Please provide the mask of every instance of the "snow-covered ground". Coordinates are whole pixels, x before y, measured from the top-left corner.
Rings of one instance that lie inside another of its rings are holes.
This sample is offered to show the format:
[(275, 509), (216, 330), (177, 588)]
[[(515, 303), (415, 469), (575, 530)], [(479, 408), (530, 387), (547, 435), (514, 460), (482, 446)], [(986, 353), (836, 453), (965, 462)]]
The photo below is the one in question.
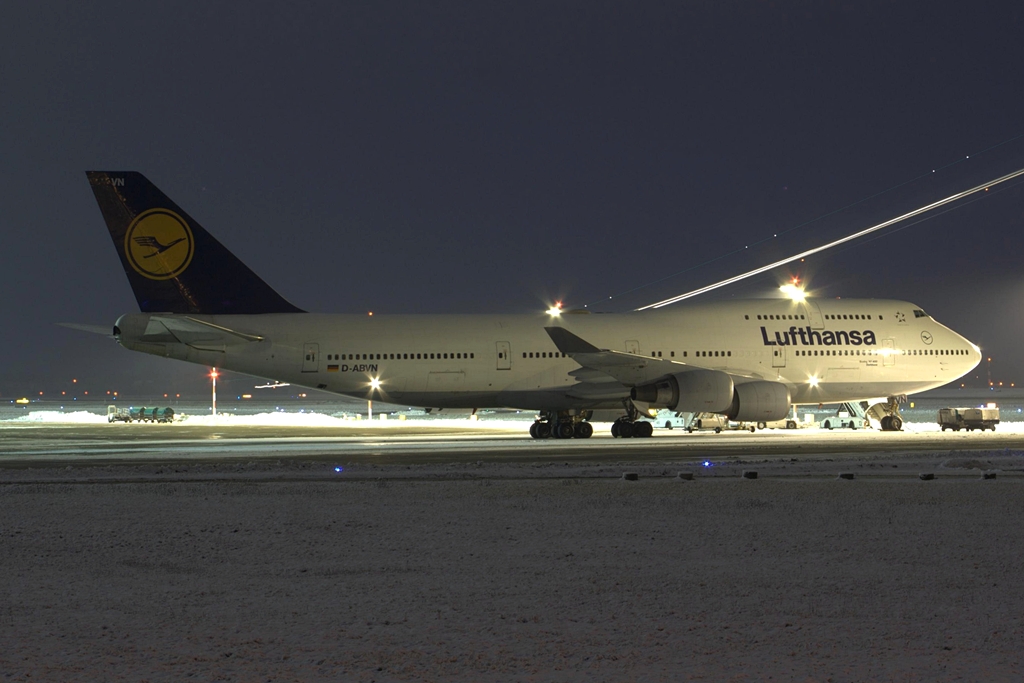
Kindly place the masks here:
[[(424, 416), (396, 419), (391, 416), (381, 419), (356, 419), (353, 415), (338, 416), (312, 411), (271, 411), (255, 414), (179, 415), (174, 423), (183, 425), (224, 427), (233, 426), (308, 427), (352, 427), (387, 430), (405, 427), (411, 429), (455, 427), (483, 431), (498, 431), (511, 429), (524, 430), (529, 421), (523, 415), (506, 417), (490, 416), (484, 419), (475, 419), (466, 414), (450, 417)], [(64, 411), (39, 410), (4, 421), (13, 424), (107, 424), (107, 417), (86, 411)], [(904, 431), (912, 433), (937, 432), (942, 430), (935, 422), (904, 422)], [(1024, 422), (1007, 422), (999, 423), (997, 428), (1000, 433), (1024, 434)], [(595, 423), (595, 429), (600, 432), (607, 431), (611, 424)], [(806, 432), (828, 431), (815, 426), (800, 430)], [(848, 430), (837, 429), (833, 431), (839, 434)]]
[[(1024, 678), (1024, 591), (1019, 590), (1024, 552), (1022, 479), (980, 480), (976, 468), (1016, 466), (1020, 453), (997, 453), (996, 461), (952, 459), (935, 482), (908, 476), (844, 481), (826, 477), (740, 479), (737, 475), (681, 481), (652, 465), (634, 483), (615, 478), (613, 469), (563, 465), (361, 466), (309, 482), (276, 475), (326, 471), (322, 464), (26, 470), (0, 472), (0, 671), (11, 681), (337, 680), (342, 681), (824, 680), (1012, 681)], [(865, 472), (916, 474), (921, 463), (862, 463)], [(210, 481), (218, 472), (233, 481)]]

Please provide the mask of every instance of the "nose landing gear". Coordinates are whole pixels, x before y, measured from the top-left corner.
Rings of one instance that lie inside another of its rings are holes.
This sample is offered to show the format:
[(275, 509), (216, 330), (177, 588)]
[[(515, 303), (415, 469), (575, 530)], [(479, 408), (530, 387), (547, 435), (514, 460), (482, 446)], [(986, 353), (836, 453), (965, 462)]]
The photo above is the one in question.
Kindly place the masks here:
[(903, 420), (899, 412), (899, 405), (907, 401), (906, 395), (888, 397), (887, 403), (882, 406), (885, 414), (879, 419), (882, 431), (902, 431)]

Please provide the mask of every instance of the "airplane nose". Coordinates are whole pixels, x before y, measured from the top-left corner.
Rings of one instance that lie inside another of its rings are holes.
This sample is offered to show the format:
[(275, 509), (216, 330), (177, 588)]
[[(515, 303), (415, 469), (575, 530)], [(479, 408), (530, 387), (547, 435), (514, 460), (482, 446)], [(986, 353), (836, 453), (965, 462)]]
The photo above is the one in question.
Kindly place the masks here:
[(968, 371), (972, 370), (979, 365), (982, 359), (982, 355), (980, 347), (967, 339), (963, 338), (966, 343), (970, 346), (972, 363)]

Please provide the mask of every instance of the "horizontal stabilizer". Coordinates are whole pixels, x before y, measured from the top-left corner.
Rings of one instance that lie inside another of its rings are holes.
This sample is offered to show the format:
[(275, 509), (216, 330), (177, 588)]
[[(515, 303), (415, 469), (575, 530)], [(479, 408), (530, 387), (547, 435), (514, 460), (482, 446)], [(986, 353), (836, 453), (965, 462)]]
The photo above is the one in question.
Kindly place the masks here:
[(146, 327), (139, 341), (150, 343), (180, 343), (199, 349), (222, 351), (227, 347), (265, 340), (263, 336), (231, 329), (188, 316), (160, 315), (150, 315), (147, 320)]
[(166, 316), (154, 315), (149, 319), (159, 321), (173, 333), (184, 332), (221, 336), (225, 335), (235, 337), (244, 341), (254, 342), (263, 341), (263, 336), (242, 332), (187, 316)]
[(112, 337), (113, 337), (112, 327), (105, 325), (95, 325), (61, 322), (63, 323), (55, 323), (59, 326), (75, 330)]

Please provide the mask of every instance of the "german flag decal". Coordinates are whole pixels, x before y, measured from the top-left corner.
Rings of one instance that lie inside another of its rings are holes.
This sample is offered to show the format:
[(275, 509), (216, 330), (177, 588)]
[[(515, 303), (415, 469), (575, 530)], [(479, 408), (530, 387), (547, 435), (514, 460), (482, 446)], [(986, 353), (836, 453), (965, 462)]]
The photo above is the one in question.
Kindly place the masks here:
[(331, 365), (327, 365), (327, 371), (330, 372), (338, 372), (339, 370), (339, 365), (335, 364)]

